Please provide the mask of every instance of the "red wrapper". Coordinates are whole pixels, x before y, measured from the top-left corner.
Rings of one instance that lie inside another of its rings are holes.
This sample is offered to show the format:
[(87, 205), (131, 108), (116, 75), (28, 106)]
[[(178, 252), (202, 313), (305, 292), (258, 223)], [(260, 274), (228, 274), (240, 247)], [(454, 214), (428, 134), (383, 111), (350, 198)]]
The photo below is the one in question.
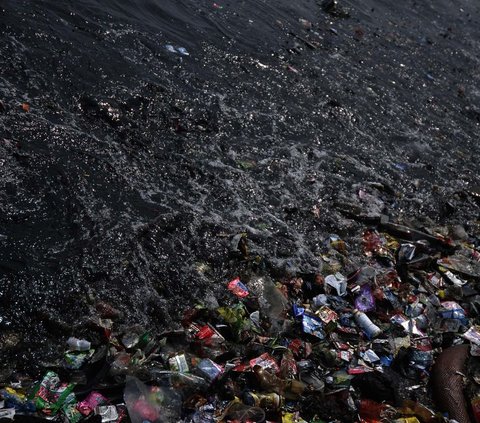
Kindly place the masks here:
[(106, 398), (98, 392), (92, 391), (85, 399), (77, 404), (77, 408), (83, 415), (87, 416), (93, 412), (97, 406), (106, 405), (108, 402), (107, 398)]
[(228, 285), (228, 289), (235, 295), (240, 298), (243, 298), (249, 295), (248, 289), (246, 287), (240, 280), (241, 279), (237, 278), (231, 281), (230, 281)]
[(249, 364), (252, 369), (255, 365), (261, 366), (263, 368), (273, 370), (274, 373), (279, 373), (280, 369), (274, 358), (269, 355), (268, 353), (265, 353), (260, 356), (251, 360), (250, 360)]

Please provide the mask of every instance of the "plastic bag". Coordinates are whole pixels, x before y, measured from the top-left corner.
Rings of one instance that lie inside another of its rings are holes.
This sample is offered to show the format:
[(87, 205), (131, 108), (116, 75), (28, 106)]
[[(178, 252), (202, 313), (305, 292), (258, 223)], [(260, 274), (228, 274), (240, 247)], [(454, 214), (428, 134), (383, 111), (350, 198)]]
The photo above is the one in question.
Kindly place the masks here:
[(338, 296), (342, 296), (346, 295), (347, 282), (346, 277), (339, 273), (334, 274), (336, 275), (328, 275), (325, 279), (325, 284), (335, 289)]
[(180, 416), (181, 399), (177, 393), (171, 389), (162, 387), (152, 386), (148, 386), (135, 377), (127, 376), (124, 394), (124, 398), (128, 411), (130, 419), (132, 423), (140, 423), (147, 421), (154, 423), (166, 423), (176, 421)]
[(262, 408), (249, 406), (242, 403), (237, 400), (230, 402), (222, 415), (234, 421), (245, 423), (248, 422), (263, 422), (265, 418), (265, 412)]

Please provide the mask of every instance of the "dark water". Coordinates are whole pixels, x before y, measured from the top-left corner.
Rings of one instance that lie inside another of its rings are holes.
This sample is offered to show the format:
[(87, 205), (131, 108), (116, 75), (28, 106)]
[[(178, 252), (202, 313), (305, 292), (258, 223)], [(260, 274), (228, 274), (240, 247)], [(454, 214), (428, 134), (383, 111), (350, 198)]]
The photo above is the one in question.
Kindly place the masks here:
[[(208, 1), (178, 0), (30, 1), (6, 0), (0, 4), (0, 184), (0, 292), (1, 366), (7, 368), (23, 362), (38, 363), (51, 343), (62, 342), (67, 333), (80, 333), (98, 301), (107, 301), (124, 312), (125, 321), (162, 329), (172, 324), (185, 304), (201, 301), (214, 306), (216, 293), (232, 275), (252, 268), (273, 273), (312, 274), (322, 268), (322, 242), (330, 232), (343, 236), (354, 251), (367, 218), (385, 214), (396, 220), (431, 227), (462, 223), (470, 234), (478, 234), (478, 178), (480, 107), (480, 4), (470, 0), (380, 1), (340, 2), (341, 9), (327, 14), (317, 1)], [(235, 235), (246, 232), (250, 251), (246, 261), (235, 248)], [(190, 55), (169, 52), (165, 46), (184, 47)], [(20, 107), (25, 101), (31, 105), (28, 114)], [(307, 29), (300, 19), (311, 21), (313, 27)]]

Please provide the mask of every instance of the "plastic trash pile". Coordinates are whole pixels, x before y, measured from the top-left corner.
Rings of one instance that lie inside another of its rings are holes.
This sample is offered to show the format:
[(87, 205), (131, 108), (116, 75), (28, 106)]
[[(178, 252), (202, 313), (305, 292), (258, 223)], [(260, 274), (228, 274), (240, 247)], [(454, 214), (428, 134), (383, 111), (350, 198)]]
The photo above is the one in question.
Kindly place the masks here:
[(199, 304), (185, 311), (181, 330), (155, 334), (138, 326), (126, 328), (113, 319), (99, 318), (95, 325), (100, 337), (95, 340), (68, 338), (62, 361), (49, 367), (38, 381), (5, 381), (0, 392), (0, 419), (11, 419), (30, 415), (73, 423), (82, 421), (147, 423), (152, 422), (323, 422), (352, 421), (435, 422), (448, 421), (456, 411), (444, 409), (447, 404), (434, 403), (433, 390), (452, 389), (448, 386), (435, 387), (431, 380), (436, 358), (451, 346), (467, 344), (469, 352), (463, 375), (466, 383), (461, 387), (471, 420), (480, 421), (480, 372), (477, 362), (480, 352), (480, 296), (475, 288), (480, 276), (480, 256), (478, 240), (465, 238), (455, 242), (441, 234), (423, 232), (398, 225), (386, 224), (377, 229), (365, 230), (362, 243), (364, 263), (348, 273), (344, 270), (352, 266), (350, 247), (337, 236), (330, 236), (324, 243), (323, 269), (315, 275), (299, 275), (278, 280), (265, 276), (247, 276), (226, 281), (224, 297), (219, 308), (207, 308)]

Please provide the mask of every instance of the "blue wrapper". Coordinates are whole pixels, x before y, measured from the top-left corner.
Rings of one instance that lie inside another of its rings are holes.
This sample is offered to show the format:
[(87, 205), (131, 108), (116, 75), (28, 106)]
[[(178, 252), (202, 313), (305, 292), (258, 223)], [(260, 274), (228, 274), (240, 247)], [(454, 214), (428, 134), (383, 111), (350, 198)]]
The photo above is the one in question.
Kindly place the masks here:
[(395, 310), (401, 309), (402, 308), (402, 304), (400, 302), (398, 298), (390, 289), (387, 288), (383, 290), (383, 292), (385, 297), (390, 303)]
[(316, 317), (305, 314), (303, 314), (302, 324), (303, 326), (303, 331), (308, 334), (315, 336), (320, 339), (325, 339), (326, 335), (323, 329), (323, 324), (320, 319), (316, 318)]
[(0, 397), (4, 398), (5, 404), (4, 404), (5, 408), (15, 408), (15, 410), (26, 413), (31, 413), (36, 411), (36, 408), (34, 404), (31, 400), (27, 400), (25, 396), (17, 393), (14, 389), (10, 388), (6, 388), (1, 390), (0, 391)]
[(294, 317), (299, 317), (303, 315), (305, 311), (305, 308), (297, 306), (298, 305), (294, 304), (293, 303), (292, 310)]
[(223, 371), (222, 367), (211, 360), (209, 359), (203, 359), (198, 363), (197, 368), (198, 370), (211, 381), (212, 381), (218, 377)]
[(380, 356), (380, 362), (382, 366), (384, 366), (388, 367), (392, 364), (393, 360), (393, 356), (389, 355), (387, 355), (389, 356), (384, 355)]

